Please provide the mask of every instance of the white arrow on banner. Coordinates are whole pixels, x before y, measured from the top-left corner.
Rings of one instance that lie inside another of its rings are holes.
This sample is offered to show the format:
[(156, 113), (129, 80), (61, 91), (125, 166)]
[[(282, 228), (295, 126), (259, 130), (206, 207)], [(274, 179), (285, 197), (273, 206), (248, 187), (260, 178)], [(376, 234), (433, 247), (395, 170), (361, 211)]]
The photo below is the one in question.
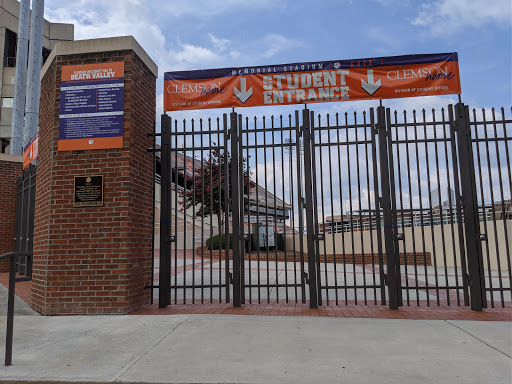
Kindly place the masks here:
[(241, 78), (240, 81), (240, 90), (235, 87), (234, 88), (234, 92), (236, 97), (243, 103), (244, 103), (251, 97), (253, 92), (252, 87), (247, 90), (246, 87), (246, 78)]
[(374, 79), (373, 70), (368, 70), (367, 73), (368, 82), (367, 82), (362, 79), (361, 80), (361, 87), (371, 96), (381, 87), (381, 83), (380, 79), (375, 82), (374, 83)]

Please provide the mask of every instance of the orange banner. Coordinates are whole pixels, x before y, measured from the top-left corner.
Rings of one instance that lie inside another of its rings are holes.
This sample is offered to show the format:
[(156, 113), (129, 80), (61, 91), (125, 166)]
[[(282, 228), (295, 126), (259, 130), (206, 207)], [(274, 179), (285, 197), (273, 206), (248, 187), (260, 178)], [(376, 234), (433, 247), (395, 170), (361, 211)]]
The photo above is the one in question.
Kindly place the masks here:
[(27, 167), (37, 158), (38, 154), (38, 134), (36, 134), (25, 147), (24, 149), (23, 160), (23, 170)]
[(218, 108), (263, 106), (373, 99), (384, 99), (461, 93), (457, 53), (444, 54), (401, 56), (331, 62), (301, 63), (285, 65), (193, 71), (165, 72), (164, 109), (168, 111)]

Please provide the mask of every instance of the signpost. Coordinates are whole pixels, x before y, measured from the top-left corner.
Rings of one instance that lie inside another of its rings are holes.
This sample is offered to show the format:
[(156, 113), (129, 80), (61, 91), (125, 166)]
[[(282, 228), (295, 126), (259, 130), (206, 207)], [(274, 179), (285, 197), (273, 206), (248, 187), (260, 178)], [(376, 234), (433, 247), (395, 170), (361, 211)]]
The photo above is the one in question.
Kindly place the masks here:
[(62, 67), (58, 151), (64, 151), (109, 148), (123, 148), (124, 80), (124, 63), (120, 62), (96, 64), (67, 66)]
[(457, 53), (438, 54), (413, 55), (321, 62), (298, 63), (266, 66), (171, 72), (165, 72), (164, 109), (168, 111), (274, 105), (281, 105), (373, 99), (383, 99), (461, 93)]

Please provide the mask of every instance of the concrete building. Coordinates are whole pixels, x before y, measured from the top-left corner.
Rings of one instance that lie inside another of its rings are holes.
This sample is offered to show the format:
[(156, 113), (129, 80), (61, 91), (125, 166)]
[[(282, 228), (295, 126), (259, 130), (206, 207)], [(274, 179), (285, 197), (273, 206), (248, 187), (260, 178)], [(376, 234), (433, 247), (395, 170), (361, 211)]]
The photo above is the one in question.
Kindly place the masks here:
[[(14, 85), (16, 61), (17, 33), (18, 32), (20, 4), (18, 0), (0, 0), (0, 59), (0, 98), (0, 153), (9, 153), (9, 149), (14, 91)], [(57, 41), (70, 41), (74, 40), (74, 26), (70, 24), (54, 23), (44, 20), (43, 33), (43, 48), (42, 53), (43, 65)]]

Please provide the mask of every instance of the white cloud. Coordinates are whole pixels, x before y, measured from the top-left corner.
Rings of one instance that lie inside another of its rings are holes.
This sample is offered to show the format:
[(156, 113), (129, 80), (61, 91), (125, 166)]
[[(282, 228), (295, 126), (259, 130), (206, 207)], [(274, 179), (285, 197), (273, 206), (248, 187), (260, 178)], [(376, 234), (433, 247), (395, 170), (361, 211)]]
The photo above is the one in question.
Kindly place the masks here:
[(491, 1), (483, 0), (435, 0), (421, 6), (417, 16), (412, 22), (413, 25), (428, 28), (433, 35), (450, 35), (465, 29), (472, 28), (480, 28), (488, 24), (498, 25), (510, 27), (512, 20), (512, 3), (508, 0), (495, 0)]

